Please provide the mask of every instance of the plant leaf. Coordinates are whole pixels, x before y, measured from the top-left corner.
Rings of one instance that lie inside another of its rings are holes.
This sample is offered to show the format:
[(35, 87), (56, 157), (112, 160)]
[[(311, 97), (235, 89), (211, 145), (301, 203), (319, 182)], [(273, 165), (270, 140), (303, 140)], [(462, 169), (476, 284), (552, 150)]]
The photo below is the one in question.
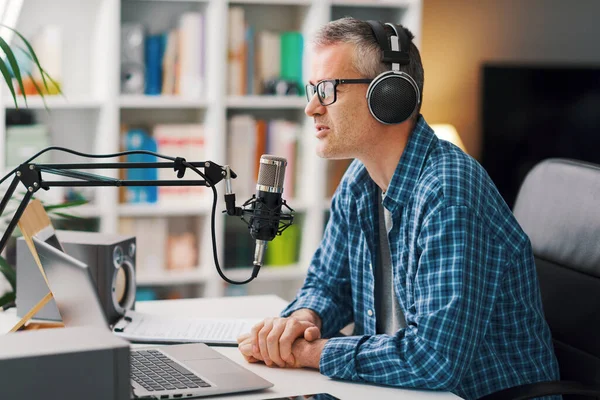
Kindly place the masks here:
[[(43, 71), (36, 54), (32, 47), (25, 37), (19, 32), (13, 28), (10, 27), (3, 24), (0, 24), (2, 26), (3, 26), (12, 31), (18, 36), (20, 37), (27, 47), (28, 50), (31, 55), (31, 58), (39, 69), (45, 88), (48, 90), (48, 87)], [(39, 93), (42, 94), (41, 90)]]
[(26, 105), (27, 105), (26, 95), (24, 87), (22, 80), (19, 66), (12, 50), (6, 41), (0, 36), (0, 46), (6, 55), (11, 67), (14, 76), (17, 80)]
[(0, 298), (0, 307), (4, 306), (10, 303), (15, 301), (15, 291), (7, 293), (1, 297)]
[(0, 258), (0, 271), (6, 278), (11, 286), (13, 290), (16, 290), (16, 272), (8, 263), (5, 258), (1, 257)]
[(57, 209), (65, 208), (70, 207), (74, 207), (86, 204), (88, 203), (88, 200), (72, 200), (74, 201), (70, 201), (59, 204), (49, 205), (44, 205), (44, 209), (47, 211), (51, 211)]
[[(64, 97), (65, 97), (64, 93), (63, 93), (59, 83), (54, 80), (47, 72), (44, 68), (40, 66), (40, 70), (42, 74), (42, 76), (48, 78), (57, 90), (59, 94), (60, 94)], [(15, 47), (19, 48), (30, 60), (34, 61), (31, 55), (27, 52), (27, 50), (22, 47), (18, 46)], [(43, 96), (43, 93), (39, 92), (41, 93), (39, 94)]]
[(3, 60), (1, 58), (0, 60), (0, 71), (2, 74), (5, 80), (13, 98), (14, 103), (16, 108), (18, 109), (18, 105), (14, 88), (12, 82), (12, 78)]
[(45, 107), (46, 111), (49, 111), (44, 95), (41, 89), (37, 83), (34, 79), (31, 73), (28, 73), (28, 75), (32, 83), (35, 87), (37, 92), (39, 93)]
[(48, 78), (56, 89), (57, 89), (59, 94), (66, 98), (61, 88), (59, 83), (54, 80), (46, 71), (45, 69), (42, 69), (42, 74)]
[(53, 212), (52, 215), (54, 216), (58, 216), (63, 218), (70, 219), (83, 220), (87, 218), (85, 217), (68, 214), (63, 213), (59, 212)]

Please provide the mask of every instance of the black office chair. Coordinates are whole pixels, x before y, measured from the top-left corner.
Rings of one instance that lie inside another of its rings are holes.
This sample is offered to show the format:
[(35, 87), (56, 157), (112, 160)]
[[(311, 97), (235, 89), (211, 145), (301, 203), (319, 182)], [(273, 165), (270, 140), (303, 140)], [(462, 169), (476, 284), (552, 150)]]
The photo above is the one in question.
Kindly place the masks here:
[[(551, 330), (556, 354), (559, 364), (561, 381), (536, 383), (509, 388), (483, 397), (479, 400), (529, 399), (554, 394), (564, 394), (563, 399), (600, 397), (600, 165), (565, 159), (549, 159), (538, 164), (527, 175), (520, 189), (514, 208), (514, 214), (531, 240), (540, 284), (545, 315)], [(579, 395), (572, 398), (565, 395)]]

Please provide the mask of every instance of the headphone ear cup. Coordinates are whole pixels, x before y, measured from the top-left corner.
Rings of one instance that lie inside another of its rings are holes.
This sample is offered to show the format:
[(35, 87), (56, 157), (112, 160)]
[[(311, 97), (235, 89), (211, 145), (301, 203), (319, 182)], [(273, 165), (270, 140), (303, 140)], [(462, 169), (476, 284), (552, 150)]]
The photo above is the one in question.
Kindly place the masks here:
[(367, 92), (367, 100), (370, 111), (374, 118), (380, 122), (386, 124), (398, 124), (407, 120), (414, 112), (419, 104), (420, 98), (419, 90), (414, 79), (404, 72), (396, 71), (387, 71), (376, 77), (371, 83)]

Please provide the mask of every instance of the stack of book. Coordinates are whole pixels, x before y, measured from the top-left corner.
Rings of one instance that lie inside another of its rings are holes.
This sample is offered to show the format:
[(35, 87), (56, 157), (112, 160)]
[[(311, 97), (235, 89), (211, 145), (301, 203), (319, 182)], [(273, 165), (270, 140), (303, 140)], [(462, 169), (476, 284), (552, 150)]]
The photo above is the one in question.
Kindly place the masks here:
[(268, 120), (256, 119), (253, 115), (239, 114), (230, 118), (228, 122), (228, 147), (227, 162), (240, 177), (232, 182), (233, 187), (240, 199), (250, 198), (255, 191), (258, 174), (260, 157), (264, 154), (270, 154), (286, 158), (288, 164), (285, 171), (284, 184), (284, 198), (289, 199), (295, 197), (295, 193), (298, 152), (298, 139), (300, 132), (300, 125), (296, 122), (280, 119)]
[[(200, 124), (156, 124), (150, 130), (142, 128), (133, 128), (123, 127), (122, 146), (123, 150), (146, 150), (173, 157), (182, 157), (189, 161), (204, 161), (206, 158), (204, 126)], [(149, 186), (147, 187), (126, 187), (123, 201), (129, 203), (155, 203), (175, 205), (196, 203), (204, 196), (208, 194), (205, 186), (163, 186), (155, 187)], [(178, 180), (174, 170), (167, 168), (159, 169), (130, 169), (123, 171), (127, 180)], [(149, 155), (127, 155), (127, 162), (163, 162), (168, 161)], [(182, 179), (187, 180), (203, 180), (200, 176), (188, 169)]]
[(270, 81), (280, 79), (295, 83), (299, 95), (303, 95), (302, 71), (303, 37), (301, 33), (294, 31), (276, 32), (264, 30), (256, 32), (253, 26), (246, 23), (243, 7), (235, 6), (229, 8), (228, 57), (228, 95), (258, 95), (267, 93), (266, 83)]
[[(204, 16), (198, 12), (186, 12), (180, 16), (175, 27), (167, 31), (155, 34), (145, 35), (143, 39), (144, 67), (144, 95), (178, 95), (190, 98), (200, 98), (204, 88)], [(145, 29), (141, 24), (137, 24), (141, 30)]]

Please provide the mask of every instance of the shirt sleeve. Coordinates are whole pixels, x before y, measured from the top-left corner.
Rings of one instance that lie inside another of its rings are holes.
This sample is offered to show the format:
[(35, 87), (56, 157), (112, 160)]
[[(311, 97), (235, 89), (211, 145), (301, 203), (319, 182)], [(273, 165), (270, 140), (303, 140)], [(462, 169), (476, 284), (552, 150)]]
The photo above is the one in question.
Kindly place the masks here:
[(338, 191), (332, 201), (330, 217), (321, 244), (313, 256), (304, 284), (293, 301), (282, 311), (281, 316), (286, 317), (298, 309), (307, 308), (316, 312), (322, 320), (321, 337), (330, 337), (336, 334), (352, 320), (352, 305), (349, 272), (348, 253), (347, 223), (342, 211), (348, 209), (344, 205), (344, 194)]
[(476, 347), (481, 341), (488, 323), (501, 282), (504, 263), (501, 250), (487, 233), (481, 221), (465, 206), (450, 206), (435, 212), (423, 225), (417, 241), (417, 247), (421, 252), (413, 285), (414, 302), (409, 305), (411, 317), (406, 327), (398, 331), (394, 336), (382, 335), (333, 338), (326, 343), (320, 361), (320, 372), (330, 377), (396, 386), (446, 390), (451, 390), (458, 384), (469, 365)]

